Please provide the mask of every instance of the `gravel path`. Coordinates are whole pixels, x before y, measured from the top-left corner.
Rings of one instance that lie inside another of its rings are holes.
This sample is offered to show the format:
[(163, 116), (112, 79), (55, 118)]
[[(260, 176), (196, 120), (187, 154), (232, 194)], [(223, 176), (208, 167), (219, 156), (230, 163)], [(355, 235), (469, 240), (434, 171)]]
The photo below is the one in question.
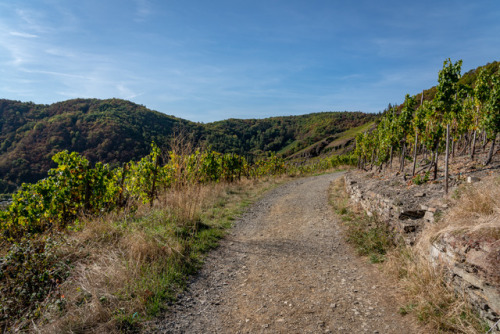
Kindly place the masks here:
[(343, 240), (338, 222), (327, 201), (329, 184), (342, 174), (337, 173), (294, 180), (271, 191), (255, 204), (236, 222), (234, 227), (218, 249), (209, 254), (201, 271), (189, 284), (189, 288), (161, 319), (157, 320), (151, 332), (158, 333), (366, 333), (417, 333), (416, 327), (398, 313), (391, 288), (383, 280), (376, 267), (367, 263), (366, 259), (359, 258)]

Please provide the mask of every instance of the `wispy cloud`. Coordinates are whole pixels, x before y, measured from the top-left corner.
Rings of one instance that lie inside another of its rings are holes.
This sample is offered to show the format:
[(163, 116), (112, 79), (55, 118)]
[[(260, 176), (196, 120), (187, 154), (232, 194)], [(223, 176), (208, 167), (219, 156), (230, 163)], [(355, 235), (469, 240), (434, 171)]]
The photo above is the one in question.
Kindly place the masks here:
[(27, 38), (35, 38), (39, 37), (38, 35), (27, 33), (15, 31), (12, 31), (8, 33), (12, 36)]
[(68, 73), (52, 71), (42, 70), (32, 70), (24, 68), (21, 69), (21, 71), (25, 73), (34, 74), (40, 74), (58, 77), (68, 78), (80, 80), (85, 80), (89, 79), (89, 77), (81, 75), (79, 75)]
[[(6, 19), (0, 14), (0, 78), (0, 87), (9, 96), (1, 96), (25, 100), (30, 100), (35, 96), (51, 96), (49, 101), (38, 101), (44, 103), (49, 103), (68, 98), (83, 97), (96, 97), (100, 98), (117, 97), (127, 99), (133, 99), (141, 95), (134, 79), (130, 78), (135, 74), (126, 65), (126, 57), (118, 57), (100, 49), (86, 49), (84, 43), (72, 42), (84, 31), (78, 30), (77, 20), (72, 20), (73, 13), (69, 8), (58, 5), (53, 8), (49, 7), (37, 11), (23, 8), (8, 8), (12, 14)], [(139, 1), (141, 7), (138, 13), (144, 17), (148, 14), (147, 1)], [(46, 12), (59, 12), (57, 19), (48, 19)], [(6, 52), (2, 58), (2, 49)], [(139, 82), (145, 82), (142, 78)]]
[(125, 99), (133, 99), (141, 95), (143, 95), (142, 94), (134, 92), (133, 90), (127, 87), (125, 83), (119, 83), (116, 87), (117, 91), (119, 92), (119, 96)]
[(46, 33), (50, 31), (50, 27), (45, 23), (47, 19), (46, 15), (45, 15), (44, 11), (39, 11), (28, 9), (25, 7), (18, 7), (15, 11), (15, 15), (14, 19), (16, 19), (18, 24), (23, 30), (30, 31), (40, 34)]
[[(3, 49), (5, 50), (8, 56), (6, 58), (6, 65), (11, 66), (17, 67), (27, 63), (33, 60), (33, 56), (30, 50), (32, 46), (27, 41), (25, 37), (21, 37), (17, 34), (7, 33), (9, 34), (4, 34), (0, 33), (0, 50)], [(6, 27), (5, 27), (0, 24), (0, 30), (6, 31)]]
[(135, 16), (136, 14), (136, 16), (134, 20), (137, 22), (142, 22), (146, 20), (152, 13), (152, 7), (151, 3), (147, 0), (135, 0), (136, 8)]

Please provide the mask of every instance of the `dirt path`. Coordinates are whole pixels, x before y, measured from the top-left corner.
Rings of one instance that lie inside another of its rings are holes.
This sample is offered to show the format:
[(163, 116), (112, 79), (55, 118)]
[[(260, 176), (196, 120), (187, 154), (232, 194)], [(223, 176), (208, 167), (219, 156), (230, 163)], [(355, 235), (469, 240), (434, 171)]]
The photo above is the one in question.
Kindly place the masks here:
[(416, 328), (398, 313), (391, 289), (382, 279), (376, 267), (355, 255), (352, 249), (344, 242), (334, 214), (328, 204), (327, 197), (329, 183), (341, 174), (331, 174), (295, 180), (271, 191), (262, 199), (252, 206), (242, 218), (237, 221), (234, 228), (218, 249), (209, 255), (200, 274), (190, 282), (189, 289), (162, 319), (158, 320), (154, 332), (169, 333), (417, 333)]

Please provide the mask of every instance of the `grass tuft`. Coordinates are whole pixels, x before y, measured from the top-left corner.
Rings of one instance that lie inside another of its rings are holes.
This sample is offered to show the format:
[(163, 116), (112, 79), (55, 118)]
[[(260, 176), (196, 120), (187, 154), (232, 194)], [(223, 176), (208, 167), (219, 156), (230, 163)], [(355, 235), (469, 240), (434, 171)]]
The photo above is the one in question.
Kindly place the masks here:
[(385, 254), (395, 246), (392, 233), (387, 225), (374, 217), (369, 217), (359, 208), (350, 204), (348, 196), (344, 189), (344, 179), (342, 178), (333, 183), (330, 193), (330, 203), (333, 207), (335, 211), (341, 218), (344, 224), (346, 237), (347, 241), (354, 245), (359, 255), (367, 256), (372, 263), (380, 263), (385, 261)]

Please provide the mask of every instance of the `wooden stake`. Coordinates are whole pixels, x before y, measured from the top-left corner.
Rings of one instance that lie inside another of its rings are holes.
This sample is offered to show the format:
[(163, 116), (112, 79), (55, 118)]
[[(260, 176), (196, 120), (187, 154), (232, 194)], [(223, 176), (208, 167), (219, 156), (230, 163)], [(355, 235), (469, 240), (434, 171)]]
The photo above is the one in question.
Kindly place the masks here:
[(445, 165), (445, 193), (448, 194), (448, 180), (449, 176), (448, 174), (449, 154), (449, 142), (450, 128), (449, 124), (447, 124), (446, 131), (446, 146)]

